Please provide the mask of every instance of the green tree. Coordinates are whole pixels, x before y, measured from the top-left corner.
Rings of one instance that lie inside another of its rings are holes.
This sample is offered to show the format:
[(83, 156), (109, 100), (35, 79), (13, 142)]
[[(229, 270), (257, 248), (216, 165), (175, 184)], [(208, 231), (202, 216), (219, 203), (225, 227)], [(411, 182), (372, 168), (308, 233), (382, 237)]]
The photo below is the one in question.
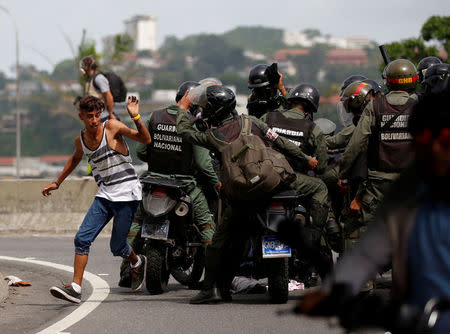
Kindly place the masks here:
[(326, 53), (329, 48), (327, 45), (322, 44), (318, 44), (309, 49), (309, 54), (302, 56), (298, 56), (293, 58), (292, 60), (297, 70), (297, 82), (307, 82), (316, 85), (318, 81), (317, 75), (319, 71), (325, 64)]
[(54, 80), (59, 81), (73, 80), (76, 77), (77, 73), (74, 73), (75, 64), (73, 59), (67, 59), (58, 63), (55, 67), (51, 75)]
[(263, 53), (268, 56), (272, 56), (277, 49), (285, 48), (286, 46), (283, 42), (283, 29), (270, 28), (259, 26), (253, 27), (238, 27), (225, 33), (222, 37), (232, 46), (247, 50), (251, 50)]
[[(402, 58), (407, 59), (411, 61), (416, 65), (422, 58), (433, 55), (437, 55), (438, 52), (435, 46), (426, 46), (423, 39), (419, 37), (420, 38), (411, 38), (403, 40), (399, 42), (395, 42), (385, 45), (391, 60)], [(385, 65), (383, 62), (380, 66), (380, 71), (383, 71)]]
[(448, 55), (450, 55), (450, 16), (432, 16), (426, 21), (422, 27), (421, 32), (422, 38), (426, 41), (433, 40), (433, 39), (438, 41), (442, 44)]
[(119, 62), (123, 60), (125, 54), (132, 51), (134, 46), (134, 42), (130, 36), (126, 34), (118, 34), (113, 37), (113, 44), (111, 50), (104, 50), (104, 60), (105, 64), (111, 64)]

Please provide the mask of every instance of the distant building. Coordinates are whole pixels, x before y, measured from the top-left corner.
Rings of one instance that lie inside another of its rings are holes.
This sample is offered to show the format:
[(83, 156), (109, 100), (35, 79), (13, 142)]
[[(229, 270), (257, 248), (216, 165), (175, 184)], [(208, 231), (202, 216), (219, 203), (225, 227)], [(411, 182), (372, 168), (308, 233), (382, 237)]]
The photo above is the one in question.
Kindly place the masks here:
[(157, 19), (150, 15), (138, 15), (133, 17), (129, 20), (125, 21), (125, 31), (134, 41), (134, 47), (136, 51), (148, 50), (155, 51), (157, 50)]
[(277, 50), (274, 54), (274, 60), (278, 62), (285, 61), (286, 61), (295, 57), (300, 56), (308, 55), (310, 51), (307, 49), (279, 49), (281, 50)]
[(334, 37), (327, 35), (322, 35), (311, 37), (309, 37), (306, 33), (292, 30), (285, 30), (283, 33), (283, 41), (286, 45), (291, 46), (299, 45), (300, 46), (309, 48), (316, 44), (327, 44), (333, 46), (337, 48), (348, 49), (362, 49), (365, 47), (370, 45), (370, 42), (368, 38), (364, 36), (357, 36), (348, 38), (340, 37)]
[(292, 30), (285, 30), (283, 33), (283, 41), (286, 45), (291, 46), (299, 45), (305, 47), (312, 47), (314, 43), (306, 34), (298, 31)]
[(358, 49), (332, 49), (327, 52), (326, 60), (326, 64), (337, 64), (358, 65), (363, 65), (368, 63), (368, 59), (367, 54), (364, 50)]

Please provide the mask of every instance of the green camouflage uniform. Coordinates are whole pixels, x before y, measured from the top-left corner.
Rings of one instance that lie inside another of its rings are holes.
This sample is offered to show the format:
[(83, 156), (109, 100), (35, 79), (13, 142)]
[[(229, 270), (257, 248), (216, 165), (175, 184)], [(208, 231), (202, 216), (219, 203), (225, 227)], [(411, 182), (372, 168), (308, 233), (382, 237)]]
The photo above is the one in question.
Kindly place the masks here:
[[(232, 276), (226, 277), (220, 276), (218, 272), (231, 273), (235, 273), (235, 267), (230, 270), (228, 266), (234, 266), (239, 265), (246, 239), (248, 238), (249, 230), (248, 218), (251, 214), (252, 205), (235, 203), (231, 203), (234, 205), (227, 205), (224, 215), (223, 221), (218, 225), (217, 230), (213, 237), (212, 243), (207, 247), (206, 256), (206, 269), (203, 289), (206, 290), (211, 288), (220, 278), (231, 283)], [(215, 141), (210, 137), (213, 136), (211, 128), (203, 132), (197, 132), (192, 126), (189, 121), (187, 111), (179, 111), (177, 119), (177, 132), (186, 140), (195, 145), (199, 145), (212, 150), (219, 150), (215, 145)], [(309, 158), (298, 147), (282, 136), (278, 136), (273, 142), (275, 148), (280, 151), (295, 159), (298, 163), (306, 168)], [(251, 121), (265, 134), (269, 128), (265, 123), (255, 117), (250, 117)], [(226, 124), (233, 121), (231, 115), (228, 119), (224, 120), (222, 124)]]
[(326, 139), (326, 145), (328, 149), (332, 150), (337, 149), (341, 149), (346, 147), (350, 140), (356, 127), (353, 123), (351, 123), (343, 128), (340, 132), (333, 136), (326, 136), (325, 141)]
[[(364, 232), (366, 225), (373, 217), (375, 210), (378, 206), (388, 188), (399, 175), (399, 173), (389, 173), (368, 169), (368, 180), (358, 189), (357, 196), (362, 201), (361, 214), (356, 220), (352, 219), (348, 222), (344, 222), (344, 232), (346, 237), (353, 236), (358, 238), (358, 233), (354, 233), (355, 231)], [(373, 106), (373, 101), (371, 101), (364, 110), (352, 137), (342, 157), (339, 167), (339, 179), (347, 179), (353, 164), (359, 153), (367, 148), (369, 139), (372, 134), (372, 130), (376, 125), (376, 121)], [(392, 105), (403, 105), (411, 98), (417, 100), (417, 94), (409, 94), (403, 91), (391, 91), (386, 96), (387, 102)]]

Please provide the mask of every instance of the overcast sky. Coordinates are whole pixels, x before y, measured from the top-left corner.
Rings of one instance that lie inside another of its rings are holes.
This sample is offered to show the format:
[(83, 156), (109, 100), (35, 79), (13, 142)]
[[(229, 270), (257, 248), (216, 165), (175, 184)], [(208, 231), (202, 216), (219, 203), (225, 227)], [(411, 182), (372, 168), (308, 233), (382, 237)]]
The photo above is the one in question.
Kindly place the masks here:
[[(158, 18), (158, 44), (161, 44), (166, 36), (174, 35), (180, 38), (193, 33), (221, 33), (243, 25), (259, 25), (294, 30), (302, 30), (308, 28), (317, 28), (323, 33), (338, 37), (366, 36), (380, 44), (405, 38), (418, 36), (422, 25), (428, 17), (435, 15), (450, 16), (450, 0), (382, 0), (366, 1), (344, 0), (284, 0), (280, 1), (258, 0), (198, 0), (182, 1), (160, 0), (89, 0), (64, 1), (60, 0), (0, 0), (0, 6), (8, 9), (15, 19), (19, 30), (20, 62), (33, 64), (40, 69), (51, 70), (56, 63), (73, 55), (64, 36), (67, 36), (76, 47), (80, 41), (83, 28), (87, 29), (88, 37), (96, 40), (101, 51), (101, 40), (102, 36), (124, 32), (124, 20), (139, 14), (150, 14)], [(11, 68), (15, 63), (15, 44), (13, 24), (7, 14), (0, 10), (0, 70), (12, 76)]]

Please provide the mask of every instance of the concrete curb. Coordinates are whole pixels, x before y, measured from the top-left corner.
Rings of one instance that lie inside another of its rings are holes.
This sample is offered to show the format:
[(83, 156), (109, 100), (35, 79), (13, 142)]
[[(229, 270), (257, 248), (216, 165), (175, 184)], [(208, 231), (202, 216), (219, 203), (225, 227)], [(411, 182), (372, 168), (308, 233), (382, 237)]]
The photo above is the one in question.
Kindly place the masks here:
[(5, 282), (4, 277), (1, 272), (0, 275), (0, 303), (4, 301), (8, 296), (9, 292), (9, 285), (8, 287), (6, 280)]

